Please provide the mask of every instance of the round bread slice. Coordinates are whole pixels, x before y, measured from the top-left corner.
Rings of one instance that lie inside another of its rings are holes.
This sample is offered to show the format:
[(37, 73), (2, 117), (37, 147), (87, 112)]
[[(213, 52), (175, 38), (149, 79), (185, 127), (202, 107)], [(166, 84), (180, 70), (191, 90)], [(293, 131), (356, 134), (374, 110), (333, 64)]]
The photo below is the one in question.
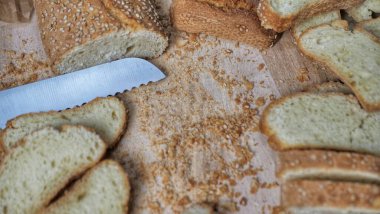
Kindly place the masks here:
[(127, 174), (119, 163), (111, 160), (105, 160), (98, 164), (84, 175), (81, 179), (76, 182), (72, 188), (67, 191), (64, 195), (46, 209), (41, 213), (58, 214), (86, 214), (101, 213), (124, 214), (128, 212), (128, 203), (130, 195), (130, 186)]
[(0, 213), (35, 213), (43, 207), (47, 205), (64, 186), (71, 180), (98, 162), (104, 154), (106, 150), (106, 146), (98, 135), (84, 127), (78, 126), (64, 126), (59, 130), (49, 127), (40, 130), (26, 136), (19, 145), (10, 151), (3, 159), (0, 166)]
[(304, 149), (313, 148), (360, 152), (376, 155), (380, 155), (380, 113), (369, 113), (362, 109), (354, 97), (341, 94), (331, 93), (324, 94), (304, 93), (294, 95), (282, 98), (270, 104), (265, 110), (261, 119), (261, 131), (269, 137), (269, 142), (272, 147), (277, 150), (296, 149)]
[(39, 113), (32, 113), (19, 116), (12, 120), (8, 121), (7, 126), (0, 135), (0, 141), (5, 152), (16, 146), (18, 141), (28, 134), (32, 133), (32, 132), (47, 126), (58, 127), (66, 124), (71, 125), (82, 125), (95, 130), (109, 147), (114, 146), (121, 136), (126, 126), (127, 116), (127, 111), (123, 102), (114, 97), (110, 97), (106, 98), (98, 98), (80, 107), (75, 108), (58, 112), (55, 111)]

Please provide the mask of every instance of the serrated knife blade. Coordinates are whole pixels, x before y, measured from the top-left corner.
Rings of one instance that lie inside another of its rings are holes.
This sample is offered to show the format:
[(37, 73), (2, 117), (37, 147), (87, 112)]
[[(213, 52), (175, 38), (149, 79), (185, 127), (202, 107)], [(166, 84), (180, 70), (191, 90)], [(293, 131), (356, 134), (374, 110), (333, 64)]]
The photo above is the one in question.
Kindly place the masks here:
[(71, 73), (9, 89), (0, 91), (0, 128), (4, 128), (8, 120), (25, 113), (49, 111), (54, 110), (62, 110), (80, 105), (98, 97), (105, 97), (109, 95), (114, 95), (118, 92), (122, 92), (152, 82), (156, 82), (166, 77), (157, 67), (145, 60), (137, 58), (127, 58), (124, 59), (92, 67)]

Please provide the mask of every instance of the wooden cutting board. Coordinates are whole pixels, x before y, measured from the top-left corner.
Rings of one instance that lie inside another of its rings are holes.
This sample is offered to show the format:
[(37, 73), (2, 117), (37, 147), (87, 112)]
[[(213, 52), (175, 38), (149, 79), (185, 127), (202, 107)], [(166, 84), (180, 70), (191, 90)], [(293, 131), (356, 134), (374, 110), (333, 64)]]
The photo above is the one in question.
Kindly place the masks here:
[[(128, 172), (132, 186), (131, 213), (179, 213), (193, 203), (206, 203), (225, 213), (271, 213), (272, 209), (279, 204), (279, 183), (275, 176), (276, 153), (269, 148), (265, 136), (259, 133), (258, 125), (261, 112), (271, 101), (283, 95), (294, 93), (314, 84), (336, 79), (334, 75), (325, 71), (300, 55), (289, 33), (285, 33), (280, 40), (273, 48), (261, 53), (255, 48), (235, 42), (204, 35), (192, 35), (173, 31), (170, 46), (164, 55), (151, 61), (167, 74), (167, 78), (163, 81), (138, 88), (119, 96), (127, 105), (129, 109), (128, 129), (118, 146), (111, 152), (110, 157), (120, 161)], [(42, 49), (35, 18), (30, 24), (0, 25), (0, 45), (0, 87), (4, 88), (57, 75), (49, 70), (48, 63)], [(168, 17), (171, 0), (160, 0), (159, 4), (163, 13)]]

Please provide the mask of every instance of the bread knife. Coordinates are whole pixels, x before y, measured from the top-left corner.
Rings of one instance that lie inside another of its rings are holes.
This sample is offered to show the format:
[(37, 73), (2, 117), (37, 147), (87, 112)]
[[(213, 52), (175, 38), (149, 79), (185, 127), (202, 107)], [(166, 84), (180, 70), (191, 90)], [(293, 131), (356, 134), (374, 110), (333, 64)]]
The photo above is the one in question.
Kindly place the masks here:
[(56, 111), (74, 107), (88, 102), (97, 97), (105, 97), (110, 95), (114, 95), (119, 92), (124, 92), (136, 87), (163, 79), (165, 76), (157, 67), (145, 60), (137, 58), (127, 58), (99, 65), (48, 79), (1, 91), (0, 92), (0, 128), (4, 128), (8, 120), (22, 114), (34, 112), (42, 112), (54, 110)]

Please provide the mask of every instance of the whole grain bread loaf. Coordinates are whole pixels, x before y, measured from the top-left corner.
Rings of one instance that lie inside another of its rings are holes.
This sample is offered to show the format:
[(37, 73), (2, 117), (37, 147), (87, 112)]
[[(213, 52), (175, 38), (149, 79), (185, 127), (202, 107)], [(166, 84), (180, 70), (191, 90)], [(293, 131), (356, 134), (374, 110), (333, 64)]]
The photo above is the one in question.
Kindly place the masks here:
[(86, 1), (78, 0), (63, 0), (55, 1), (35, 0), (35, 4), (41, 35), (45, 50), (51, 61), (52, 67), (58, 74), (62, 74), (126, 57), (132, 57), (151, 58), (159, 56), (165, 50), (168, 45), (168, 38), (161, 23), (160, 18), (156, 10), (153, 0), (90, 0)]
[(230, 40), (237, 41), (262, 49), (268, 48), (273, 45), (277, 37), (275, 32), (262, 28), (256, 13), (256, 5), (249, 1), (245, 0), (224, 0), (220, 1), (210, 0), (174, 0), (172, 7), (172, 20), (174, 27), (179, 30), (191, 33), (203, 33)]

